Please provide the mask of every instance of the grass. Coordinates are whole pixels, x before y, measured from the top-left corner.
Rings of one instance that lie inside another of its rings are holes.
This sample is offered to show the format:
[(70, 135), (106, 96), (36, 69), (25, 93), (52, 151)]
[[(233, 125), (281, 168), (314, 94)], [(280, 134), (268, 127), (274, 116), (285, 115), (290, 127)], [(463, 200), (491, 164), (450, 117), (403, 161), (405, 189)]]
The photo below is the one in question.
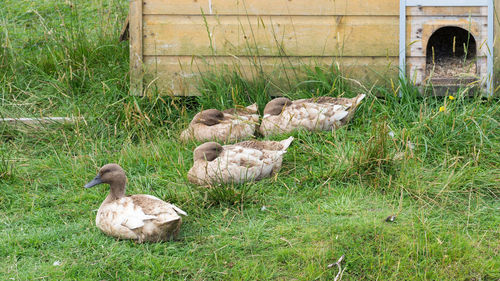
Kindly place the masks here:
[[(41, 129), (0, 124), (0, 280), (54, 279), (59, 280), (157, 280), (161, 279), (176, 280), (333, 280), (338, 270), (326, 266), (345, 254), (343, 280), (496, 280), (500, 279), (499, 216), (500, 141), (497, 133), (500, 119), (498, 99), (464, 98), (455, 94), (456, 99), (421, 97), (412, 86), (402, 83), (403, 98), (396, 97), (397, 87), (367, 87), (370, 91), (351, 83), (336, 68), (310, 67), (304, 80), (298, 81), (284, 94), (293, 98), (322, 95), (355, 96), (360, 90), (368, 95), (350, 125), (335, 131), (318, 133), (295, 132), (295, 140), (285, 157), (283, 168), (276, 177), (255, 183), (206, 189), (188, 184), (186, 174), (192, 162), (192, 151), (198, 143), (180, 144), (177, 140), (180, 131), (199, 108), (225, 108), (258, 102), (261, 110), (269, 98), (269, 81), (262, 77), (250, 82), (233, 73), (203, 76), (202, 97), (183, 99), (152, 95), (142, 98), (128, 95), (128, 45), (116, 41), (126, 10), (126, 1), (4, 1), (0, 7), (0, 117), (61, 116), (85, 117), (72, 125), (44, 125)], [(103, 185), (90, 190), (82, 187), (107, 162), (117, 162), (125, 168), (129, 179), (127, 192), (152, 194), (176, 204), (189, 213), (177, 241), (154, 244), (136, 244), (130, 241), (118, 241), (102, 234), (94, 225), (96, 211), (107, 190)], [(390, 214), (397, 216), (394, 223), (384, 221)]]

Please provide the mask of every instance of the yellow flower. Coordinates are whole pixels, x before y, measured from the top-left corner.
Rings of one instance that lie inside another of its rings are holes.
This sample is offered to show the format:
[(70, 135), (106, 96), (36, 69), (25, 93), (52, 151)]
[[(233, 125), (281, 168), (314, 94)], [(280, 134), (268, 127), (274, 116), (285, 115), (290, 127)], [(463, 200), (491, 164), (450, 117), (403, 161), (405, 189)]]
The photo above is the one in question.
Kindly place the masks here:
[(442, 106), (439, 108), (439, 112), (444, 112), (445, 111), (445, 107), (443, 106)]
[(450, 95), (449, 98), (450, 100), (454, 100), (456, 98), (454, 96)]

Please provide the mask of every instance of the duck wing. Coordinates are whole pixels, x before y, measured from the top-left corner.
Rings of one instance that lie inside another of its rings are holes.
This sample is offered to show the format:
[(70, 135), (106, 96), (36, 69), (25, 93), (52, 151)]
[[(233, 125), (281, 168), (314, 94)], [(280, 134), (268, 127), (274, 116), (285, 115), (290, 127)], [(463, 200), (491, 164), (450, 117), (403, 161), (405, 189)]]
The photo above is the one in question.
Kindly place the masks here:
[(323, 104), (327, 103), (334, 104), (340, 104), (344, 103), (345, 99), (345, 98), (332, 97), (326, 96), (322, 96), (320, 97), (311, 98), (307, 99), (299, 100), (301, 102), (314, 103)]
[(331, 97), (327, 96), (323, 96), (319, 97), (300, 100), (297, 102), (306, 103), (328, 104), (338, 105), (343, 106), (346, 110), (354, 105), (359, 105), (359, 103), (363, 100), (366, 95), (364, 94), (359, 94), (359, 95), (353, 98)]
[(292, 136), (287, 139), (280, 141), (264, 141), (252, 140), (241, 142), (234, 145), (236, 145), (247, 148), (250, 148), (258, 150), (264, 150), (279, 151), (286, 150), (289, 146), (293, 140), (294, 139)]
[(282, 114), (281, 128), (287, 128), (286, 131), (296, 129), (302, 127), (311, 130), (329, 130), (341, 119), (348, 115), (347, 107), (341, 105), (329, 103), (323, 103), (307, 102), (301, 101), (290, 106), (285, 109)]
[(260, 132), (265, 136), (277, 133), (285, 133), (293, 131), (300, 128), (304, 128), (311, 131), (318, 130), (329, 130), (346, 124), (353, 116), (356, 108), (361, 102), (365, 98), (365, 94), (361, 94), (356, 97), (352, 98), (324, 97), (313, 98), (297, 100), (287, 107), (278, 115), (265, 115), (262, 120), (260, 127)]
[(179, 215), (186, 215), (188, 214), (176, 206), (172, 204), (166, 202), (152, 195), (141, 194), (139, 195), (133, 195), (129, 197), (132, 199), (134, 205), (142, 210), (146, 216), (154, 216), (157, 221), (161, 224), (170, 221), (179, 219)]
[(144, 213), (143, 210), (135, 205), (130, 197), (124, 197), (112, 202), (101, 205), (96, 216), (96, 226), (108, 235), (124, 239), (138, 239), (137, 235), (133, 230), (143, 227), (146, 221), (156, 219), (156, 215), (149, 215)]
[(262, 174), (268, 170), (272, 170), (272, 167), (268, 168), (268, 166), (272, 165), (269, 160), (269, 156), (263, 151), (238, 145), (226, 145), (220, 156), (211, 162), (198, 163), (204, 166), (197, 169), (197, 175), (200, 179), (201, 182), (216, 183), (220, 182), (229, 183), (229, 182), (240, 183), (255, 180), (262, 177)]

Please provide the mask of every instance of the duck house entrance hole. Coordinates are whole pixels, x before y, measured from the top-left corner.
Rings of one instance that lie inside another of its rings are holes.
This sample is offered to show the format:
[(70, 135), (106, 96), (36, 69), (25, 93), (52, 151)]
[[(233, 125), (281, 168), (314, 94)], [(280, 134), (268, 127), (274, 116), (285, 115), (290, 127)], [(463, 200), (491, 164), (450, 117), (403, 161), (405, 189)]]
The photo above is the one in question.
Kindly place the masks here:
[(459, 27), (447, 26), (436, 30), (428, 40), (426, 51), (426, 73), (433, 84), (444, 84), (470, 83), (476, 78), (477, 74), (476, 58), (477, 48), (476, 41), (473, 35), (466, 30)]

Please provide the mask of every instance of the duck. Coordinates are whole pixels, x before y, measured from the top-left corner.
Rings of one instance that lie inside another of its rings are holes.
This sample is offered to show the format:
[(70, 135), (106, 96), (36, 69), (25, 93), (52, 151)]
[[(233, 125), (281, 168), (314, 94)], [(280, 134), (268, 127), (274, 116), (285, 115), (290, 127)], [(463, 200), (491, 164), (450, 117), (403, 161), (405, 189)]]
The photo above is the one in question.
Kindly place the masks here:
[(281, 168), (283, 157), (294, 138), (290, 137), (281, 141), (267, 141), (251, 140), (229, 145), (221, 145), (215, 142), (207, 142), (199, 146), (194, 150), (193, 157), (193, 165), (188, 173), (188, 179), (191, 183), (202, 186), (219, 184), (224, 183), (242, 183), (256, 181), (276, 174)]
[(157, 242), (170, 240), (176, 237), (180, 229), (182, 222), (181, 215), (187, 216), (187, 213), (176, 206), (151, 195), (143, 194), (125, 196), (126, 183), (127, 179), (125, 172), (118, 164), (112, 163), (103, 166), (94, 179), (85, 185), (85, 189), (101, 184), (110, 184), (110, 192), (100, 206), (98, 210), (95, 222), (97, 227), (106, 234), (121, 239), (130, 239), (135, 240), (139, 243), (146, 242)]
[(259, 119), (258, 108), (256, 103), (246, 107), (234, 108), (222, 111), (215, 109), (209, 109), (201, 111), (194, 116), (187, 129), (182, 132), (180, 136), (180, 139), (185, 142), (191, 140), (202, 141), (233, 142), (249, 138), (254, 135)]
[(264, 115), (259, 130), (262, 135), (265, 136), (276, 134), (288, 133), (301, 128), (311, 131), (326, 130), (331, 130), (347, 124), (352, 118), (357, 107), (365, 97), (365, 94), (361, 94), (353, 98), (328, 97), (326, 96), (315, 98), (303, 99), (292, 101), (286, 97), (282, 97), (271, 100), (264, 108)]

